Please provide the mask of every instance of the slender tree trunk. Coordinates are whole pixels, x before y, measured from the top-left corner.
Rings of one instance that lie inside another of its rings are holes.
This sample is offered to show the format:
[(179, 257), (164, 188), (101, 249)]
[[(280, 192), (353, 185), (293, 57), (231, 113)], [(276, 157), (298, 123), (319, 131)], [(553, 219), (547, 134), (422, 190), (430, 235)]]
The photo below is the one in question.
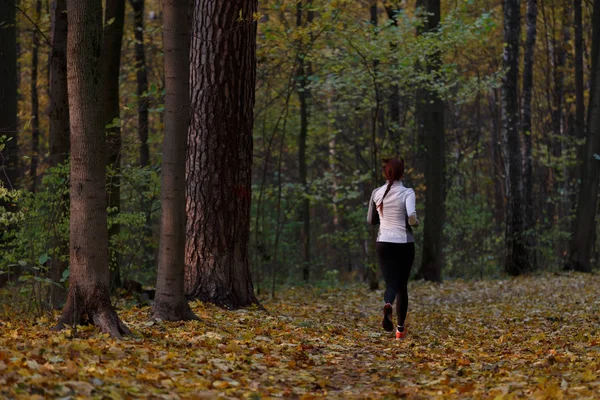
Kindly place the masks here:
[[(149, 130), (149, 116), (148, 109), (151, 100), (148, 90), (148, 70), (146, 62), (144, 35), (145, 23), (144, 25), (145, 0), (129, 0), (134, 12), (135, 62), (137, 85), (138, 117), (139, 161), (140, 168), (147, 168), (150, 164), (150, 155), (148, 142)], [(150, 245), (153, 236), (152, 217), (153, 200), (143, 196), (140, 203), (141, 209), (146, 213), (146, 220), (144, 228), (146, 240), (142, 243), (142, 251), (146, 254), (153, 254), (154, 251)], [(148, 192), (149, 188), (145, 186), (141, 187), (141, 192)]]
[[(395, 156), (400, 156), (402, 141), (401, 132), (402, 128), (401, 113), (401, 98), (400, 89), (397, 83), (393, 82), (391, 85), (391, 92), (389, 98), (389, 113), (388, 134), (393, 146)], [(397, 13), (401, 11), (401, 4), (395, 1), (393, 5), (386, 4), (386, 13), (391, 20), (394, 27), (398, 28), (398, 18)], [(392, 43), (390, 47), (392, 52), (395, 53), (398, 47), (398, 43)]]
[[(124, 23), (125, 0), (107, 0), (105, 12), (105, 23), (103, 36), (102, 59), (103, 96), (104, 114), (104, 123), (106, 130), (106, 138), (108, 145), (108, 161), (111, 172), (109, 183), (108, 205), (113, 215), (118, 215), (120, 211), (120, 184), (121, 144), (119, 86), (121, 51)], [(111, 247), (110, 255), (111, 289), (121, 287), (120, 266), (120, 255)], [(113, 238), (119, 235), (120, 225), (114, 222), (109, 229), (109, 238)]]
[(525, 240), (523, 235), (525, 226), (523, 198), (523, 186), (522, 175), (523, 171), (519, 133), (518, 86), (518, 72), (520, 25), (520, 0), (504, 0), (504, 36), (505, 44), (503, 61), (507, 72), (503, 79), (502, 86), (502, 138), (505, 156), (506, 187), (508, 204), (505, 237), (505, 272), (511, 275), (518, 275), (531, 270), (530, 260), (528, 256)]
[[(584, 76), (583, 47), (582, 9), (582, 0), (574, 0), (574, 34), (575, 56), (575, 90), (576, 104), (575, 127), (575, 135), (578, 140), (583, 140), (585, 137), (585, 115)], [(581, 161), (584, 157), (584, 145), (577, 145), (577, 163), (574, 182), (577, 182), (582, 179), (582, 165)]]
[[(381, 104), (382, 100), (380, 94), (379, 85), (377, 79), (379, 60), (375, 59), (371, 67), (373, 70), (372, 74), (373, 88), (375, 95), (375, 105), (371, 111), (370, 129), (371, 131), (370, 149), (371, 163), (371, 178), (372, 184), (370, 190), (364, 191), (365, 199), (369, 199), (370, 193), (377, 185), (380, 178), (377, 159), (378, 157), (377, 141), (381, 110)], [(364, 279), (369, 285), (370, 290), (377, 290), (379, 286), (377, 274), (377, 270), (368, 266), (365, 271)], [(370, 239), (366, 248), (367, 252), (372, 260), (376, 257), (376, 250), (375, 248), (377, 236), (377, 228), (371, 225), (370, 230)], [(370, 20), (374, 34), (377, 34), (378, 16), (378, 6), (376, 1), (372, 1), (369, 8)]]
[(600, 0), (594, 0), (593, 24), (591, 86), (588, 116), (587, 140), (585, 148), (585, 157), (583, 163), (582, 179), (579, 190), (574, 229), (570, 244), (569, 258), (565, 268), (583, 272), (589, 272), (593, 269), (590, 262), (594, 242), (596, 227), (596, 213), (598, 190), (598, 182), (600, 162), (594, 156), (600, 153)]
[(248, 254), (250, 222), (253, 109), (255, 97), (256, 57), (256, 23), (252, 18), (257, 9), (257, 0), (218, 3), (212, 0), (195, 0), (190, 63), (191, 115), (186, 174), (186, 195), (187, 227), (185, 291), (188, 298), (196, 298), (230, 308), (244, 307), (258, 302), (253, 291)]
[[(566, 208), (564, 199), (559, 198), (561, 186), (560, 177), (567, 180), (567, 176), (563, 172), (564, 168), (564, 164), (561, 160), (563, 152), (563, 137), (565, 134), (564, 124), (565, 106), (565, 72), (567, 57), (567, 52), (565, 48), (568, 44), (570, 40), (570, 28), (569, 24), (570, 14), (570, 9), (568, 0), (562, 2), (563, 11), (560, 23), (562, 35), (559, 38), (553, 37), (552, 42), (554, 58), (553, 65), (554, 90), (553, 95), (552, 120), (554, 136), (552, 139), (552, 151), (555, 158), (556, 165), (553, 175), (555, 177), (553, 190), (556, 195), (556, 200), (553, 206), (553, 213), (557, 220), (563, 219)], [(565, 249), (557, 248), (557, 250), (561, 255)]]
[(166, 92), (165, 101), (165, 129), (162, 154), (161, 195), (162, 208), (156, 296), (152, 311), (153, 318), (172, 321), (198, 319), (191, 310), (184, 295), (185, 235), (185, 177), (187, 134), (189, 126), (189, 24), (185, 22), (189, 20), (190, 0), (168, 0), (163, 3), (163, 30)]
[(61, 329), (66, 325), (86, 323), (94, 323), (104, 332), (117, 338), (130, 333), (129, 329), (120, 321), (110, 301), (109, 288), (108, 233), (107, 227), (106, 156), (107, 149), (102, 108), (97, 106), (102, 102), (102, 74), (100, 66), (100, 58), (102, 43), (102, 2), (98, 0), (67, 0), (68, 30), (67, 64), (71, 132), (70, 247), (70, 278), (67, 302), (56, 328)]
[[(39, 108), (39, 102), (37, 86), (38, 80), (39, 50), (39, 34), (37, 29), (33, 26), (32, 31), (32, 60), (30, 88), (31, 104), (32, 111), (31, 113), (32, 141), (30, 171), (29, 170), (30, 180), (30, 190), (35, 193), (37, 185), (37, 172), (38, 160), (40, 157), (40, 151), (39, 147), (40, 139)], [(41, 10), (41, 0), (36, 0), (36, 12), (35, 19), (39, 25)]]
[(148, 106), (149, 99), (148, 96), (148, 74), (146, 64), (144, 38), (144, 4), (145, 0), (130, 0), (134, 13), (135, 59), (136, 76), (137, 80), (138, 114), (138, 135), (140, 143), (139, 146), (139, 158), (140, 166), (143, 168), (149, 165), (149, 157), (148, 135), (149, 129)]
[[(48, 114), (50, 118), (49, 143), (50, 155), (49, 159), (50, 167), (55, 167), (68, 161), (69, 145), (69, 111), (68, 104), (66, 55), (67, 47), (67, 23), (66, 0), (57, 0), (52, 2), (51, 17), (51, 35), (50, 39), (52, 44), (49, 67), (49, 92), (50, 104), (48, 110)], [(56, 236), (52, 248), (56, 250), (51, 255), (49, 278), (56, 283), (60, 282), (64, 271), (69, 263), (60, 259), (69, 255), (69, 243)], [(65, 302), (67, 293), (65, 289), (56, 285), (50, 285), (48, 296), (50, 307), (57, 308)], [(67, 197), (64, 209), (59, 213), (68, 212)]]
[(5, 136), (6, 138), (4, 150), (0, 151), (0, 182), (7, 188), (17, 188), (19, 184), (20, 173), (19, 168), (19, 157), (17, 119), (17, 54), (15, 0), (1, 0), (0, 5), (0, 119), (0, 137)]
[(56, 0), (52, 2), (51, 21), (51, 39), (52, 46), (50, 58), (49, 73), (49, 91), (50, 103), (48, 111), (50, 119), (50, 146), (50, 166), (54, 167), (67, 161), (69, 150), (69, 110), (68, 106), (66, 53), (67, 49), (67, 27), (66, 0)]
[(502, 156), (501, 128), (501, 107), (498, 106), (498, 90), (492, 90), (492, 95), (489, 100), (491, 120), (490, 122), (491, 140), (490, 146), (491, 154), (490, 160), (493, 164), (491, 170), (494, 177), (494, 206), (495, 230), (499, 235), (502, 230), (502, 227), (505, 221), (505, 210), (506, 208), (504, 204), (505, 194), (504, 186), (505, 182), (504, 175), (504, 164)]
[[(306, 50), (299, 51), (297, 74), (296, 79), (298, 83), (298, 94), (300, 105), (300, 131), (298, 141), (299, 179), (305, 195), (308, 190), (307, 183), (307, 171), (306, 148), (309, 119), (308, 97), (310, 97), (307, 88), (308, 76), (310, 73), (310, 65), (306, 65), (304, 59), (306, 55)], [(311, 258), (310, 243), (310, 201), (306, 195), (302, 201), (301, 209), (302, 229), (301, 239), (303, 246), (303, 256), (304, 260), (302, 269), (304, 282), (308, 282), (310, 275)], [(303, 7), (310, 7), (311, 1), (305, 3), (301, 0), (297, 2), (296, 19), (296, 25), (298, 29), (304, 27), (303, 16)], [(307, 23), (311, 24), (313, 17), (313, 11), (307, 10)]]
[(527, 25), (525, 51), (524, 54), (522, 106), (522, 122), (521, 129), (524, 142), (523, 186), (524, 194), (524, 228), (527, 233), (527, 244), (533, 257), (534, 235), (532, 231), (535, 225), (535, 215), (533, 203), (533, 172), (532, 139), (533, 134), (531, 120), (532, 116), (531, 103), (532, 103), (533, 73), (534, 59), (536, 36), (537, 10), (537, 0), (527, 0), (527, 8), (526, 21)]
[[(422, 264), (417, 276), (430, 281), (440, 282), (443, 262), (443, 231), (445, 215), (445, 147), (444, 110), (443, 102), (436, 93), (424, 91), (422, 103), (418, 106), (422, 108), (425, 147), (426, 151), (425, 158), (425, 181), (426, 185), (425, 202), (426, 215), (425, 219)], [(441, 13), (440, 0), (423, 0), (422, 3), (426, 11), (430, 13), (424, 31), (430, 32), (435, 31), (439, 28)], [(434, 71), (440, 69), (441, 59), (441, 54), (435, 54), (427, 66), (429, 71)]]

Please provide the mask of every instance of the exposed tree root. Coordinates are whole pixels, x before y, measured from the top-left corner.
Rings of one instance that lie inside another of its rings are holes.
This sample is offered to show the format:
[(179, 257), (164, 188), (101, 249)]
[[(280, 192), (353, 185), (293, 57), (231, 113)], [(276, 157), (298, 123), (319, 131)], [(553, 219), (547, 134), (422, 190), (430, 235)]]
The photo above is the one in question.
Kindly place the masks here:
[(102, 332), (106, 333), (115, 338), (120, 339), (124, 336), (131, 335), (131, 331), (119, 318), (111, 304), (107, 288), (100, 286), (90, 291), (85, 293), (74, 284), (69, 291), (67, 302), (62, 314), (53, 330), (57, 331), (63, 329), (68, 326), (93, 324), (99, 327)]

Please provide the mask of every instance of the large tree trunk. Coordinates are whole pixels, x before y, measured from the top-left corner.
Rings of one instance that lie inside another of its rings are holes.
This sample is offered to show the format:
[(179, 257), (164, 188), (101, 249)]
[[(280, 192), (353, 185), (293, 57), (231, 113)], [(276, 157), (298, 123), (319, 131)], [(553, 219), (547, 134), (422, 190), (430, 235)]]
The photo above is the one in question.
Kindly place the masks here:
[(102, 75), (100, 65), (100, 58), (102, 42), (102, 0), (67, 0), (68, 30), (67, 65), (71, 132), (70, 247), (70, 278), (67, 302), (57, 325), (59, 329), (69, 324), (94, 323), (104, 332), (118, 338), (131, 332), (119, 319), (110, 301), (109, 288), (108, 234), (107, 225), (106, 158), (107, 149), (102, 108), (97, 106), (102, 102)]
[(5, 136), (6, 138), (4, 150), (0, 151), (0, 180), (6, 188), (17, 188), (20, 175), (18, 153), (17, 104), (17, 57), (15, 0), (1, 0), (0, 5), (0, 119), (0, 137)]
[(252, 18), (257, 9), (257, 0), (218, 3), (212, 0), (195, 0), (190, 65), (191, 99), (191, 123), (189, 135), (186, 178), (187, 196), (186, 202), (187, 216), (186, 269), (185, 291), (187, 296), (231, 308), (242, 307), (257, 303), (252, 284), (248, 254), (250, 221), (253, 109), (256, 69), (256, 23)]
[[(40, 148), (39, 150), (40, 138), (39, 109), (39, 102), (37, 86), (38, 80), (39, 48), (39, 34), (37, 28), (33, 26), (32, 31), (32, 62), (30, 87), (31, 105), (31, 115), (32, 141), (30, 169), (29, 174), (31, 192), (35, 192), (38, 183), (37, 174), (38, 161), (40, 157)], [(41, 10), (41, 0), (36, 0), (36, 10), (35, 19), (39, 25)]]
[[(310, 73), (310, 65), (306, 65), (304, 59), (306, 55), (306, 50), (304, 49), (299, 52), (296, 80), (298, 85), (298, 96), (300, 104), (300, 129), (298, 141), (299, 180), (304, 194), (307, 194), (308, 189), (307, 184), (307, 168), (306, 151), (309, 117), (308, 100), (310, 96), (307, 89), (308, 77)], [(310, 275), (311, 258), (310, 243), (310, 199), (306, 196), (302, 199), (300, 212), (302, 223), (301, 242), (303, 246), (303, 264), (302, 269), (304, 282), (308, 282)], [(310, 7), (312, 0), (310, 0), (305, 3), (301, 0), (297, 2), (296, 17), (296, 25), (299, 30), (304, 26), (303, 11), (303, 7), (307, 6)], [(313, 11), (308, 10), (306, 22), (311, 24), (313, 17)]]
[(184, 22), (188, 20), (190, 0), (168, 0), (163, 3), (164, 53), (166, 87), (164, 124), (165, 128), (163, 143), (161, 185), (161, 202), (162, 206), (156, 294), (152, 312), (154, 318), (172, 321), (198, 319), (191, 310), (184, 295), (185, 231), (185, 179), (187, 135), (189, 124), (189, 24)]
[(519, 133), (518, 86), (518, 72), (520, 25), (520, 0), (504, 0), (504, 38), (505, 42), (503, 62), (507, 72), (502, 81), (502, 138), (505, 156), (506, 191), (508, 199), (508, 206), (505, 233), (505, 272), (511, 275), (517, 275), (532, 270), (523, 233), (525, 228), (523, 198), (523, 186), (522, 175), (523, 171)]
[[(49, 143), (50, 154), (49, 161), (51, 168), (67, 162), (70, 143), (69, 138), (69, 116), (67, 86), (67, 69), (66, 62), (67, 40), (67, 23), (66, 0), (57, 0), (52, 3), (51, 18), (51, 41), (52, 45), (49, 69), (49, 94), (50, 102), (48, 113), (50, 120)], [(62, 241), (60, 237), (55, 237), (55, 242), (51, 247), (57, 251), (51, 257), (49, 272), (49, 278), (56, 283), (60, 282), (64, 271), (67, 267), (68, 263), (60, 259), (69, 254), (68, 242)], [(56, 285), (50, 285), (49, 292), (49, 302), (51, 307), (57, 308), (66, 301), (66, 290)], [(66, 205), (62, 212), (68, 212)]]
[(137, 80), (138, 112), (138, 135), (140, 143), (139, 146), (139, 163), (142, 168), (149, 165), (149, 157), (148, 134), (149, 130), (148, 105), (148, 73), (146, 65), (144, 38), (144, 4), (145, 0), (130, 0), (134, 13), (135, 59), (136, 76)]
[[(443, 262), (443, 230), (445, 215), (445, 140), (444, 117), (444, 106), (443, 102), (436, 93), (424, 91), (422, 100), (419, 105), (422, 109), (425, 144), (425, 181), (426, 185), (425, 202), (425, 210), (426, 214), (424, 226), (423, 253), (421, 267), (417, 276), (423, 279), (436, 282), (441, 281), (441, 273)], [(435, 31), (439, 28), (441, 13), (440, 0), (423, 0), (422, 4), (426, 11), (430, 14), (424, 28), (425, 32)], [(440, 54), (432, 55), (427, 67), (429, 71), (439, 69), (441, 61)]]
[(574, 231), (571, 239), (569, 257), (566, 268), (589, 273), (592, 269), (590, 261), (595, 236), (596, 224), (596, 213), (598, 190), (598, 182), (600, 162), (594, 156), (600, 153), (600, 0), (594, 0), (593, 23), (591, 87), (588, 120), (587, 138), (585, 156), (583, 162), (582, 180), (579, 190)]
[[(105, 14), (105, 25), (103, 34), (102, 65), (104, 120), (104, 125), (106, 129), (106, 138), (108, 145), (108, 161), (111, 172), (112, 171), (109, 183), (109, 190), (108, 205), (111, 210), (111, 214), (116, 215), (120, 212), (120, 182), (121, 144), (119, 83), (122, 39), (123, 35), (125, 0), (107, 0)], [(120, 267), (120, 255), (113, 249), (110, 253), (110, 285), (112, 289), (121, 286)], [(120, 228), (119, 224), (114, 223), (109, 230), (109, 237), (113, 238), (119, 234)]]
[(534, 57), (536, 37), (537, 9), (537, 0), (527, 0), (527, 9), (526, 20), (527, 26), (525, 50), (524, 56), (522, 100), (522, 123), (521, 127), (524, 144), (523, 182), (524, 216), (524, 228), (527, 232), (527, 245), (533, 257), (534, 237), (532, 230), (535, 224), (535, 215), (533, 203), (533, 168), (532, 145), (532, 125), (531, 121), (532, 115), (532, 98)]

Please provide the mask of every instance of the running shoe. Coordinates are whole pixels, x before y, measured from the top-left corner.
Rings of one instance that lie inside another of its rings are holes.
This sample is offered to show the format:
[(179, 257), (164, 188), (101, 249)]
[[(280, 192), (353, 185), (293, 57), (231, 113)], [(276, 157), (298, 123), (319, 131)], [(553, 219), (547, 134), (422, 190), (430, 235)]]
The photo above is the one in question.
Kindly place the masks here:
[(407, 331), (408, 330), (404, 327), (397, 327), (396, 332), (396, 339), (404, 339), (406, 335)]
[(389, 332), (393, 331), (393, 323), (392, 319), (393, 309), (391, 304), (390, 303), (386, 303), (383, 309), (383, 318), (382, 325), (384, 329), (385, 330)]

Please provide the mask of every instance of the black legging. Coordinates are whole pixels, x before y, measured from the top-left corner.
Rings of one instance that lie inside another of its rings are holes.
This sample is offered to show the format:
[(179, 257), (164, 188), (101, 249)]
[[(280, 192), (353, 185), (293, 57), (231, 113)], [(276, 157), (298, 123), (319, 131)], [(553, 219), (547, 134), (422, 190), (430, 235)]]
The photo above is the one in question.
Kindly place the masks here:
[(398, 326), (404, 326), (408, 307), (408, 297), (407, 284), (414, 259), (415, 251), (414, 243), (399, 243), (377, 242), (376, 247), (378, 258), (384, 277), (386, 285), (386, 290), (384, 296), (384, 301), (393, 305), (394, 299), (398, 300), (396, 305), (397, 309), (398, 322)]

